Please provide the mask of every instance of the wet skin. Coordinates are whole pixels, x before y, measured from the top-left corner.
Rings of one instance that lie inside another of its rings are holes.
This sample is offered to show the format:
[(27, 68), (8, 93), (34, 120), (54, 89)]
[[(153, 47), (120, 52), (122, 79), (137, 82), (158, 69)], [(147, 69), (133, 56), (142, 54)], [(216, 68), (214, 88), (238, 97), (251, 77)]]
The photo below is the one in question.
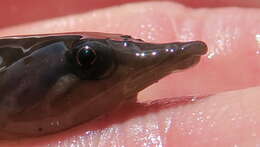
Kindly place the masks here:
[(188, 68), (197, 63), (202, 55), (207, 52), (207, 48), (206, 44), (200, 41), (167, 43), (161, 44), (154, 44), (145, 42), (139, 39), (134, 39), (129, 36), (116, 34), (94, 33), (67, 33), (63, 34), (55, 34), (28, 36), (6, 37), (0, 38), (0, 91), (1, 95), (0, 104), (0, 122), (1, 132), (0, 136), (2, 139), (11, 138), (37, 136), (53, 133), (72, 127), (95, 118), (111, 110), (117, 106), (123, 101), (129, 99), (134, 99), (138, 92), (174, 71)]

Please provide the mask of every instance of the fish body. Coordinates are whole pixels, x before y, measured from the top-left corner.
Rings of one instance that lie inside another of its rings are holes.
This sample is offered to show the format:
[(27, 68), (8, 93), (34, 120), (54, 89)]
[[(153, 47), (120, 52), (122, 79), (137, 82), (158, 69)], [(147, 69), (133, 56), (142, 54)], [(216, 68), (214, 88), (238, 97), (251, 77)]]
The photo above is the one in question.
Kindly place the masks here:
[(0, 137), (7, 138), (38, 136), (57, 132), (61, 130), (67, 129), (95, 118), (111, 110), (127, 99), (136, 97), (137, 93), (167, 75), (174, 71), (188, 68), (198, 63), (200, 56), (206, 53), (207, 49), (206, 44), (200, 41), (167, 43), (157, 44), (145, 42), (139, 39), (135, 39), (127, 35), (99, 33), (95, 32), (81, 32), (79, 33), (47, 34), (27, 36), (22, 36), (4, 37), (0, 38), (0, 133)]

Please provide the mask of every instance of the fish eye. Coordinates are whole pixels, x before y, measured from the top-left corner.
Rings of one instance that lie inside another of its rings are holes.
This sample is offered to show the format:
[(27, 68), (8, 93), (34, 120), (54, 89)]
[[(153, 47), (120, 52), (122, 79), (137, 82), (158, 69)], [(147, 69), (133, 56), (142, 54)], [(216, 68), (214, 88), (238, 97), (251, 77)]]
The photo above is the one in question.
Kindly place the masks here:
[(95, 50), (89, 46), (85, 46), (83, 47), (77, 51), (76, 58), (77, 63), (81, 66), (83, 67), (88, 68), (95, 63), (95, 62), (97, 58), (97, 54)]
[(82, 40), (79, 42), (75, 43), (71, 50), (68, 51), (67, 55), (71, 62), (74, 69), (73, 71), (82, 79), (91, 80), (102, 79), (112, 74), (114, 70), (115, 66), (115, 59), (113, 56), (113, 52), (109, 45), (104, 41), (100, 40)]

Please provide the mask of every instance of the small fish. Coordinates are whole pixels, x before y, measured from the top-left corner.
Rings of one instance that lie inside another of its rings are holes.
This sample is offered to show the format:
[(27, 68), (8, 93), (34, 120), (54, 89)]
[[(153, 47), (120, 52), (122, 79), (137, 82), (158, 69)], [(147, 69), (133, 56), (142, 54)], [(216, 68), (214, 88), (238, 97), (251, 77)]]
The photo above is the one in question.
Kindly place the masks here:
[(167, 75), (175, 71), (188, 68), (199, 62), (201, 56), (207, 52), (207, 47), (205, 43), (201, 41), (181, 42), (157, 44), (145, 42), (139, 39), (135, 39), (127, 35), (99, 33), (95, 32), (81, 32), (77, 33), (49, 34), (40, 35), (26, 36), (4, 37), (0, 38), (0, 139), (9, 138), (27, 137), (44, 135), (61, 131), (91, 120), (111, 110), (120, 104), (124, 100), (136, 98), (137, 93)]

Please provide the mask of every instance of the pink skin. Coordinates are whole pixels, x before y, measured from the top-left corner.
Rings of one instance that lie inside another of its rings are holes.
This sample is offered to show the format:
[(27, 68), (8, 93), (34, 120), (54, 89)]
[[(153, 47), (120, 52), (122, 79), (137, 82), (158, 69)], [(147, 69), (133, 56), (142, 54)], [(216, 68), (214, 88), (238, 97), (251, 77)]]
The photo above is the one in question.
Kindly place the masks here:
[[(229, 147), (244, 146), (248, 147), (260, 145), (260, 117), (259, 101), (260, 91), (260, 80), (259, 76), (260, 70), (260, 23), (259, 9), (241, 8), (215, 8), (191, 9), (172, 2), (147, 2), (127, 5), (78, 14), (6, 28), (0, 29), (0, 36), (9, 35), (77, 31), (96, 31), (127, 34), (149, 41), (156, 42), (199, 40), (205, 41), (209, 47), (209, 52), (196, 67), (180, 73), (174, 73), (141, 92), (138, 97), (138, 102), (144, 102), (157, 100), (161, 103), (159, 107), (138, 105), (129, 103), (105, 117), (60, 133), (43, 137), (8, 142), (4, 141), (0, 146), (30, 146), (34, 145), (67, 146), (73, 145), (100, 146), (177, 146), (183, 147), (188, 146), (216, 146)], [(170, 98), (191, 95), (205, 95), (218, 93), (217, 94), (191, 103), (183, 102), (184, 98), (174, 99), (166, 108), (163, 98)], [(197, 7), (198, 5), (187, 0), (182, 2)], [(247, 5), (242, 3), (236, 4), (249, 6), (256, 1), (248, 1)], [(206, 5), (214, 6), (213, 0)], [(100, 7), (97, 4), (94, 8)]]

